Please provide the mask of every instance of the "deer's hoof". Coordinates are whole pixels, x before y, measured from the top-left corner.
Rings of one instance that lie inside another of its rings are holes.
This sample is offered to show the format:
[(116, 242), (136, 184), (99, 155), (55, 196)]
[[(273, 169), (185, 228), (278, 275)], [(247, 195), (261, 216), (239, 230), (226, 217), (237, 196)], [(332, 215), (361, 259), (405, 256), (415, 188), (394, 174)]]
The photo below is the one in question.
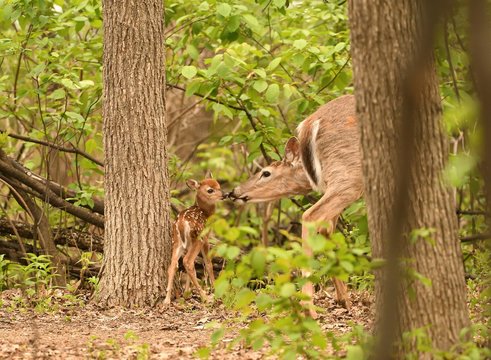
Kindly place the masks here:
[(309, 309), (308, 314), (311, 318), (315, 320), (316, 319), (319, 317), (318, 313), (313, 309)]
[(344, 308), (349, 311), (351, 308), (351, 301), (350, 303), (349, 299), (337, 299), (336, 302)]

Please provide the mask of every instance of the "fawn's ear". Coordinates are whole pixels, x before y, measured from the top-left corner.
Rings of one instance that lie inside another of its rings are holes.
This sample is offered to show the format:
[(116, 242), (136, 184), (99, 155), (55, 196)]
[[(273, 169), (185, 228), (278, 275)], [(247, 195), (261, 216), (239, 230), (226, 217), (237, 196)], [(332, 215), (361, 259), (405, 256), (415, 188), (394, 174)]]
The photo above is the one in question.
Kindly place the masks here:
[(206, 179), (213, 179), (213, 175), (211, 171), (209, 169), (206, 171), (205, 178)]
[(285, 146), (285, 150), (284, 161), (291, 163), (293, 163), (299, 160), (300, 158), (300, 150), (299, 152), (300, 147), (298, 139), (295, 137), (291, 137), (287, 142)]
[(196, 190), (198, 189), (200, 185), (199, 182), (193, 179), (188, 179), (186, 182), (187, 186), (192, 190)]

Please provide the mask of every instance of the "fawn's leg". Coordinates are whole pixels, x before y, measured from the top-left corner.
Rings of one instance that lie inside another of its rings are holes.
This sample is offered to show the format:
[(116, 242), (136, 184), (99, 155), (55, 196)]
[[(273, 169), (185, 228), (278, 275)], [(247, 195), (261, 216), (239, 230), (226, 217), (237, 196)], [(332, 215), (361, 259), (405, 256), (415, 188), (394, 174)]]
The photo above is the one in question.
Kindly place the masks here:
[(182, 276), (185, 276), (185, 280), (184, 293), (186, 293), (190, 291), (190, 277), (186, 274), (188, 273), (182, 273), (181, 277)]
[(175, 236), (173, 238), (173, 250), (172, 254), (171, 263), (168, 269), (168, 280), (166, 292), (166, 297), (163, 304), (169, 305), (171, 301), (173, 287), (175, 274), (177, 270), (179, 258), (180, 258), (184, 249), (180, 243), (180, 239)]
[(195, 260), (197, 256), (201, 250), (202, 245), (201, 241), (195, 239), (191, 245), (186, 255), (184, 256), (183, 263), (187, 273), (191, 280), (191, 281), (200, 294), (201, 298), (206, 300), (206, 294), (199, 284), (196, 276), (195, 267)]
[(210, 285), (213, 289), (215, 279), (214, 276), (213, 268), (211, 260), (208, 255), (209, 251), (209, 244), (208, 240), (209, 234), (207, 234), (202, 240), (202, 247), (201, 252), (206, 270), (210, 284)]

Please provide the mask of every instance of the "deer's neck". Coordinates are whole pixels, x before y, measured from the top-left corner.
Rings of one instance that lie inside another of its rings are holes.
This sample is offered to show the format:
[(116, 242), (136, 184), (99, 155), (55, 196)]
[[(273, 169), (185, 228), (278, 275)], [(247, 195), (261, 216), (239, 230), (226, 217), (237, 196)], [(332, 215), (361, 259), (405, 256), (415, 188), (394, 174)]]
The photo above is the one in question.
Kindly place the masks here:
[(202, 210), (206, 217), (210, 217), (215, 211), (215, 204), (211, 204), (206, 201), (198, 196), (196, 200), (196, 205)]
[(310, 193), (313, 189), (311, 183), (301, 163), (295, 166), (293, 175), (291, 179), (287, 179), (293, 183), (292, 190), (292, 195), (296, 194), (300, 195)]

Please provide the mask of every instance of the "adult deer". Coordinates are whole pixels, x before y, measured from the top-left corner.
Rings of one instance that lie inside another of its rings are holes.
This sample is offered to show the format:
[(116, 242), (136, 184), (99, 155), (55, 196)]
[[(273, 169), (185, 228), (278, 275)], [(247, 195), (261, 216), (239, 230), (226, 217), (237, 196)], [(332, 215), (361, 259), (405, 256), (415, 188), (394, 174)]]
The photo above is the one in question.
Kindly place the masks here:
[[(231, 192), (228, 197), (246, 202), (266, 202), (293, 195), (305, 194), (313, 190), (323, 193), (322, 198), (306, 211), (301, 218), (303, 222), (325, 221), (329, 224), (327, 229), (317, 229), (327, 236), (334, 230), (338, 217), (346, 207), (361, 197), (363, 192), (363, 182), (361, 165), (360, 138), (355, 115), (355, 98), (351, 95), (344, 95), (322, 106), (314, 113), (299, 124), (297, 128), (298, 139), (294, 137), (290, 138), (286, 144), (284, 159), (273, 163), (261, 170)], [(336, 300), (348, 309), (350, 305), (346, 284), (339, 279), (333, 278), (336, 294)], [(304, 224), (302, 230), (303, 247), (308, 255), (313, 255), (307, 241), (308, 231)], [(314, 291), (312, 283), (308, 283), (302, 290), (312, 299)], [(310, 315), (317, 316), (311, 305)], [(311, 275), (304, 272), (305, 277)]]
[[(177, 271), (179, 259), (183, 256), (183, 264), (189, 280), (199, 292), (202, 299), (207, 300), (206, 292), (200, 287), (196, 276), (195, 265), (195, 260), (197, 256), (201, 251), (207, 274), (210, 281), (210, 285), (213, 286), (214, 280), (213, 268), (210, 260), (208, 256), (209, 245), (208, 240), (208, 234), (200, 238), (201, 233), (205, 226), (207, 220), (215, 211), (215, 205), (217, 201), (222, 200), (223, 196), (219, 183), (213, 179), (206, 179), (200, 182), (193, 180), (189, 180), (186, 182), (189, 188), (197, 191), (196, 204), (184, 210), (179, 213), (176, 220), (173, 225), (173, 234), (172, 243), (173, 245), (171, 263), (168, 269), (168, 276), (167, 293), (163, 304), (168, 305), (171, 301), (175, 273)], [(186, 288), (190, 285), (187, 281)]]

